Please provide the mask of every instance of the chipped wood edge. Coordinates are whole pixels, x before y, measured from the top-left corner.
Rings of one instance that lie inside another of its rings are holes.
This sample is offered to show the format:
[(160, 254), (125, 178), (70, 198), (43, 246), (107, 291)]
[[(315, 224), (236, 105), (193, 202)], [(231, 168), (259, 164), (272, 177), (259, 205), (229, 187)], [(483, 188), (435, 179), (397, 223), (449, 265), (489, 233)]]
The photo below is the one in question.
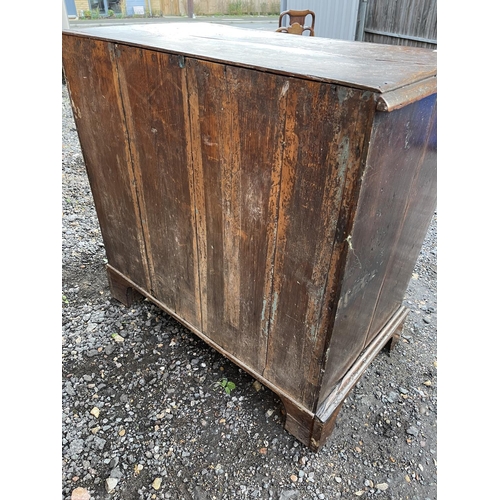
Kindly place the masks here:
[(368, 366), (397, 331), (403, 324), (406, 318), (409, 313), (409, 309), (401, 305), (371, 343), (367, 346), (344, 376), (321, 405), (317, 412), (316, 416), (322, 424), (326, 423), (335, 413), (336, 409), (340, 406), (351, 390), (356, 384), (361, 377)]
[(409, 85), (379, 95), (376, 108), (379, 111), (386, 112), (390, 112), (422, 99), (431, 95), (437, 93), (437, 77), (434, 76), (425, 80), (413, 83)]

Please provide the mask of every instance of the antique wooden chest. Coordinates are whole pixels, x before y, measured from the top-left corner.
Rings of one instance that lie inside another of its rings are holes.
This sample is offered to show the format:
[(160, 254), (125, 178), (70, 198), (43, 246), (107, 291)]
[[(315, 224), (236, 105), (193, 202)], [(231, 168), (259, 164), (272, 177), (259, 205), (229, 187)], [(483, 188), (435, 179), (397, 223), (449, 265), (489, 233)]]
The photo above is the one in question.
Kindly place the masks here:
[(330, 434), (343, 400), (380, 349), (397, 339), (408, 310), (401, 304), (436, 204), (436, 53), (426, 49), (332, 40), (197, 23), (120, 26), (63, 31), (63, 65), (107, 256), (111, 295), (127, 305), (139, 294), (149, 299), (282, 398), (286, 413), (285, 428), (313, 450), (319, 450)]

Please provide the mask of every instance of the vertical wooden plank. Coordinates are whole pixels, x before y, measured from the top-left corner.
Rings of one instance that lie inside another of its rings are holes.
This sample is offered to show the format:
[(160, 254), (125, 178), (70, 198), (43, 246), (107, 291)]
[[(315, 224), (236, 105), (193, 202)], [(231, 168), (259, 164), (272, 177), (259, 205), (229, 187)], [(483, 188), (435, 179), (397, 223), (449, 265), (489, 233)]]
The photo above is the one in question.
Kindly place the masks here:
[(369, 123), (373, 105), (370, 94), (325, 84), (290, 79), (287, 104), (284, 159), (281, 181), (277, 242), (269, 331), (269, 343), (265, 377), (291, 394), (306, 407), (312, 408), (318, 391), (321, 372), (321, 351), (324, 346), (326, 331), (324, 318), (330, 314), (328, 307), (323, 307), (340, 211), (342, 206), (346, 181), (359, 172), (366, 124)]
[(140, 203), (147, 251), (151, 270), (152, 283), (150, 293), (168, 308), (197, 328), (201, 325), (201, 313), (199, 303), (198, 260), (195, 225), (192, 209), (194, 198), (192, 191), (192, 169), (190, 155), (190, 139), (185, 106), (185, 72), (183, 59), (178, 56), (121, 45), (116, 45), (116, 57), (122, 97), (131, 145), (131, 151)]
[(233, 212), (239, 212), (239, 225), (233, 227), (233, 234), (227, 235), (238, 241), (239, 249), (239, 291), (238, 304), (240, 321), (234, 349), (253, 363), (256, 370), (263, 372), (267, 354), (267, 315), (269, 310), (271, 283), (274, 265), (279, 185), (283, 150), (282, 146), (284, 130), (286, 104), (289, 82), (286, 78), (228, 66), (226, 70), (227, 91), (231, 104), (231, 123), (230, 148), (232, 152), (231, 162), (240, 198)]
[(224, 281), (222, 260), (223, 250), (223, 222), (222, 218), (223, 204), (222, 178), (223, 144), (220, 130), (225, 119), (224, 110), (222, 105), (224, 82), (224, 66), (212, 64), (208, 67), (201, 61), (187, 58), (186, 62), (193, 157), (194, 183), (197, 228), (199, 273), (202, 313), (202, 331), (223, 348), (229, 349), (230, 345), (225, 340), (225, 333), (218, 328), (222, 324), (221, 315), (224, 310)]
[(281, 151), (284, 118), (281, 112), (286, 95), (286, 79), (264, 73), (187, 59), (191, 122), (193, 126), (193, 150), (194, 154), (200, 279), (204, 309), (204, 331), (219, 345), (233, 353), (247, 365), (258, 371), (262, 371), (265, 363), (267, 340), (267, 299), (274, 247)]
[(192, 68), (192, 60), (185, 60), (186, 69), (183, 80), (184, 100), (184, 107), (190, 132), (189, 136), (191, 172), (191, 191), (193, 195), (193, 202), (191, 208), (192, 217), (195, 225), (198, 271), (198, 284), (199, 288), (198, 299), (200, 314), (200, 328), (203, 333), (208, 333), (208, 315), (207, 288), (208, 273), (207, 268), (208, 253), (207, 240), (207, 221), (203, 159), (201, 149), (202, 141), (200, 127), (200, 106), (198, 98), (198, 90), (196, 76)]
[(429, 48), (435, 48), (435, 44), (422, 41), (416, 41), (405, 38), (405, 36), (416, 37), (433, 40), (437, 40), (437, 0), (368, 0), (365, 26), (366, 30), (373, 30), (392, 34), (392, 36), (382, 35), (368, 32), (364, 35), (366, 41), (371, 42)]
[(140, 286), (149, 289), (150, 284), (140, 211), (138, 203), (129, 145), (129, 138), (122, 105), (118, 80), (113, 58), (112, 44), (100, 41), (63, 34), (63, 63), (80, 141), (108, 259), (109, 264), (123, 273)]
[[(225, 68), (224, 81), (221, 103), (225, 116), (222, 121), (220, 130), (222, 141), (221, 167), (222, 173), (221, 185), (223, 202), (222, 213), (222, 222), (223, 260), (222, 264), (223, 280), (224, 309), (222, 314), (224, 322), (237, 331), (240, 330), (240, 304), (244, 298), (241, 294), (241, 275), (242, 257), (240, 250), (242, 223), (242, 192), (241, 188), (242, 178), (242, 169), (240, 151), (240, 136), (237, 98), (235, 94), (238, 90), (239, 82), (235, 82), (230, 74), (230, 68)], [(248, 134), (248, 128), (244, 131)]]
[[(266, 238), (268, 243), (265, 259), (264, 276), (265, 276), (264, 289), (261, 317), (261, 328), (265, 335), (266, 343), (261, 346), (263, 360), (267, 360), (269, 345), (269, 328), (271, 315), (274, 308), (275, 301), (273, 298), (274, 276), (276, 265), (276, 252), (278, 237), (278, 222), (283, 168), (285, 139), (286, 133), (285, 125), (287, 113), (288, 99), (288, 93), (290, 86), (290, 82), (287, 78), (282, 85), (276, 112), (276, 122), (277, 130), (281, 131), (280, 135), (276, 137), (278, 143), (274, 150), (274, 156), (272, 160), (271, 181), (268, 209)], [(261, 368), (265, 370), (266, 364)]]

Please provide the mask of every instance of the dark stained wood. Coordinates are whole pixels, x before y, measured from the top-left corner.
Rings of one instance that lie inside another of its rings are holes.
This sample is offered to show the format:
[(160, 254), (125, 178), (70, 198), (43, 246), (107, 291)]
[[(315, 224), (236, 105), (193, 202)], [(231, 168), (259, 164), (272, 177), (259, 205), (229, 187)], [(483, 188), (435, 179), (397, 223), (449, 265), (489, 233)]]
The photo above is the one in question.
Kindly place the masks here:
[[(402, 301), (421, 247), (419, 242), (423, 241), (437, 203), (437, 192), (436, 165), (437, 159), (436, 94), (421, 100), (393, 113), (380, 115), (380, 120), (373, 125), (374, 149), (369, 152), (368, 161), (372, 158), (378, 158), (380, 165), (397, 165), (397, 170), (391, 177), (388, 173), (387, 185), (392, 182), (393, 197), (405, 200), (397, 221), (390, 225), (395, 234), (392, 241), (385, 243), (390, 250), (384, 254), (388, 256), (388, 264), (385, 271), (384, 281), (378, 294), (378, 298), (373, 320), (370, 326), (365, 345), (375, 336), (382, 326), (383, 318), (388, 316)], [(404, 128), (405, 132), (396, 139), (394, 130)], [(390, 145), (391, 152), (382, 147), (383, 142)], [(378, 152), (374, 150), (378, 143)], [(387, 120), (390, 115), (393, 120)]]
[(114, 267), (121, 270), (137, 284), (149, 290), (150, 281), (140, 209), (135, 190), (136, 181), (132, 165), (129, 138), (124, 116), (120, 89), (112, 45), (106, 42), (66, 36), (63, 54), (63, 63), (66, 74), (71, 75), (67, 80), (75, 120), (105, 246), (108, 262)]
[(378, 113), (375, 120), (357, 211), (352, 230), (348, 237), (349, 251), (329, 349), (320, 401), (327, 397), (328, 389), (338, 381), (360, 353), (381, 329), (401, 303), (436, 203), (435, 147), (430, 143), (436, 139), (433, 131), (435, 95), (391, 113)]
[(149, 51), (143, 51), (133, 47), (115, 44), (113, 48), (115, 56), (137, 190), (137, 197), (140, 208), (151, 277), (151, 293), (169, 308), (198, 328), (201, 323), (201, 312), (199, 304), (199, 293), (196, 233), (193, 209), (194, 194), (192, 190), (192, 170), (178, 165), (189, 166), (189, 123), (185, 121), (183, 84), (185, 80), (185, 72), (181, 67), (179, 56)]
[(126, 306), (129, 307), (135, 302), (143, 298), (143, 295), (138, 291), (135, 286), (122, 275), (109, 265), (106, 268), (111, 295)]
[(111, 294), (127, 306), (140, 295), (149, 299), (282, 398), (286, 414), (285, 428), (311, 449), (318, 450), (328, 439), (343, 401), (376, 354), (396, 341), (408, 311), (401, 304), (436, 202), (436, 117), (435, 58), (424, 51), (322, 40), (313, 45), (305, 38), (197, 24), (197, 31), (156, 27), (106, 28), (63, 34), (63, 62), (81, 143), (109, 261), (108, 272)]
[[(373, 95), (356, 90), (347, 90), (330, 85), (291, 80), (287, 92), (287, 109), (284, 154), (281, 178), (279, 215), (277, 223), (277, 243), (269, 320), (269, 340), (265, 376), (278, 385), (295, 393), (302, 404), (313, 405), (316, 400), (321, 368), (313, 354), (317, 346), (323, 346), (326, 332), (322, 320), (327, 311), (323, 307), (323, 300), (328, 278), (339, 218), (347, 183), (358, 176), (360, 155), (363, 150), (366, 131), (363, 125), (370, 122), (372, 107), (366, 106)], [(295, 367), (293, 371), (288, 370), (289, 365)]]
[(377, 110), (382, 111), (392, 111), (400, 108), (431, 95), (437, 94), (437, 77), (432, 77), (422, 81), (408, 85), (390, 92), (382, 94), (379, 96), (377, 104)]

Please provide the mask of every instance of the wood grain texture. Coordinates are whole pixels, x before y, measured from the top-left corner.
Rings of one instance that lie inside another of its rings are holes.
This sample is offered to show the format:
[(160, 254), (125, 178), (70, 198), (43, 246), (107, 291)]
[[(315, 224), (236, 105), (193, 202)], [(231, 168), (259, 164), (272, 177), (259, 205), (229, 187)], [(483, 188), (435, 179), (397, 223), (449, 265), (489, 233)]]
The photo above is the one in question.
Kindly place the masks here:
[(352, 232), (348, 236), (348, 256), (337, 307), (320, 401), (328, 395), (328, 389), (338, 381), (362, 350), (376, 335), (401, 304), (429, 223), (436, 205), (435, 96), (431, 96), (392, 113), (377, 113), (375, 121)]
[(345, 190), (349, 191), (351, 179), (360, 175), (361, 158), (373, 103), (371, 94), (329, 85), (290, 79), (285, 127), (285, 145), (281, 181), (276, 251), (269, 321), (269, 339), (265, 377), (291, 392), (303, 405), (313, 408), (319, 385), (322, 364), (318, 362), (318, 352), (324, 348), (326, 317), (331, 313), (324, 305), (333, 251), (339, 251), (338, 246), (334, 246), (341, 210), (351, 210), (344, 202)]
[(437, 0), (367, 0), (364, 41), (369, 42), (403, 45), (435, 49), (437, 45)]
[(116, 44), (114, 48), (124, 110), (131, 148), (131, 154), (137, 187), (138, 202), (140, 206), (151, 277), (151, 293), (174, 311), (196, 326), (201, 325), (201, 313), (199, 305), (199, 283), (195, 221), (191, 210), (194, 200), (192, 189), (192, 173), (189, 167), (189, 124), (186, 124), (183, 106), (185, 89), (183, 89), (184, 74), (178, 56), (154, 52)]
[(319, 37), (297, 36), (285, 36), (279, 33), (205, 23), (169, 23), (169, 24), (99, 27), (81, 29), (73, 32), (75, 36), (92, 36), (111, 41), (118, 40), (135, 46), (200, 58), (208, 61), (259, 69), (287, 76), (294, 76), (368, 90), (378, 93), (384, 93), (436, 75), (437, 54), (433, 50), (419, 48), (337, 40)]
[(388, 153), (387, 149), (380, 146), (381, 152), (372, 151), (373, 156), (382, 154), (385, 163), (398, 165), (398, 176), (401, 180), (398, 186), (395, 181), (395, 176), (391, 176), (393, 197), (403, 200), (403, 205), (399, 214), (399, 219), (390, 224), (395, 231), (394, 240), (385, 243), (390, 248), (389, 259), (381, 289), (378, 294), (375, 310), (365, 342), (365, 346), (371, 341), (382, 326), (383, 320), (402, 302), (430, 222), (437, 204), (437, 177), (436, 166), (437, 159), (436, 130), (437, 122), (436, 95), (419, 101), (405, 108), (404, 112), (392, 113), (392, 120), (386, 115), (381, 115), (381, 122), (374, 125), (373, 141), (374, 145), (381, 144), (380, 137), (391, 137), (395, 129), (404, 128), (405, 132), (396, 141), (393, 137), (390, 141), (392, 152)]
[(311, 46), (309, 37), (293, 37), (217, 26), (189, 28), (182, 37), (169, 24), (169, 32), (149, 26), (89, 31), (63, 34), (63, 62), (80, 139), (108, 257), (108, 273), (112, 295), (128, 306), (139, 293), (166, 311), (209, 344), (279, 395), (286, 409), (285, 428), (315, 451), (325, 444), (343, 400), (374, 356), (400, 330), (406, 314), (400, 306), (436, 203), (436, 132), (435, 57), (424, 51), (321, 40)]
[[(204, 329), (222, 347), (236, 353), (246, 364), (263, 371), (266, 356), (267, 332), (265, 328), (266, 302), (268, 287), (269, 256), (273, 257), (274, 231), (278, 190), (277, 180), (281, 147), (280, 103), (285, 81), (273, 78), (267, 74), (185, 58), (189, 90), (191, 121), (193, 129), (193, 149), (196, 160), (195, 175), (200, 278), (204, 308)], [(266, 95), (262, 95), (262, 88), (266, 88)]]
[(150, 279), (139, 204), (137, 199), (136, 184), (132, 163), (128, 131), (126, 125), (112, 44), (95, 40), (85, 40), (75, 37), (64, 37), (63, 66), (66, 74), (76, 124), (108, 260), (110, 264), (120, 269), (144, 288), (150, 289)]
[(359, 355), (354, 361), (338, 383), (329, 387), (330, 391), (327, 398), (323, 399), (322, 403), (316, 410), (310, 443), (314, 449), (318, 449), (323, 446), (332, 432), (335, 421), (343, 403), (360, 378), (361, 378), (366, 368), (379, 352), (388, 345), (390, 350), (399, 339), (402, 328), (409, 311), (406, 307), (400, 306), (391, 317), (388, 322), (384, 325), (373, 340)]

